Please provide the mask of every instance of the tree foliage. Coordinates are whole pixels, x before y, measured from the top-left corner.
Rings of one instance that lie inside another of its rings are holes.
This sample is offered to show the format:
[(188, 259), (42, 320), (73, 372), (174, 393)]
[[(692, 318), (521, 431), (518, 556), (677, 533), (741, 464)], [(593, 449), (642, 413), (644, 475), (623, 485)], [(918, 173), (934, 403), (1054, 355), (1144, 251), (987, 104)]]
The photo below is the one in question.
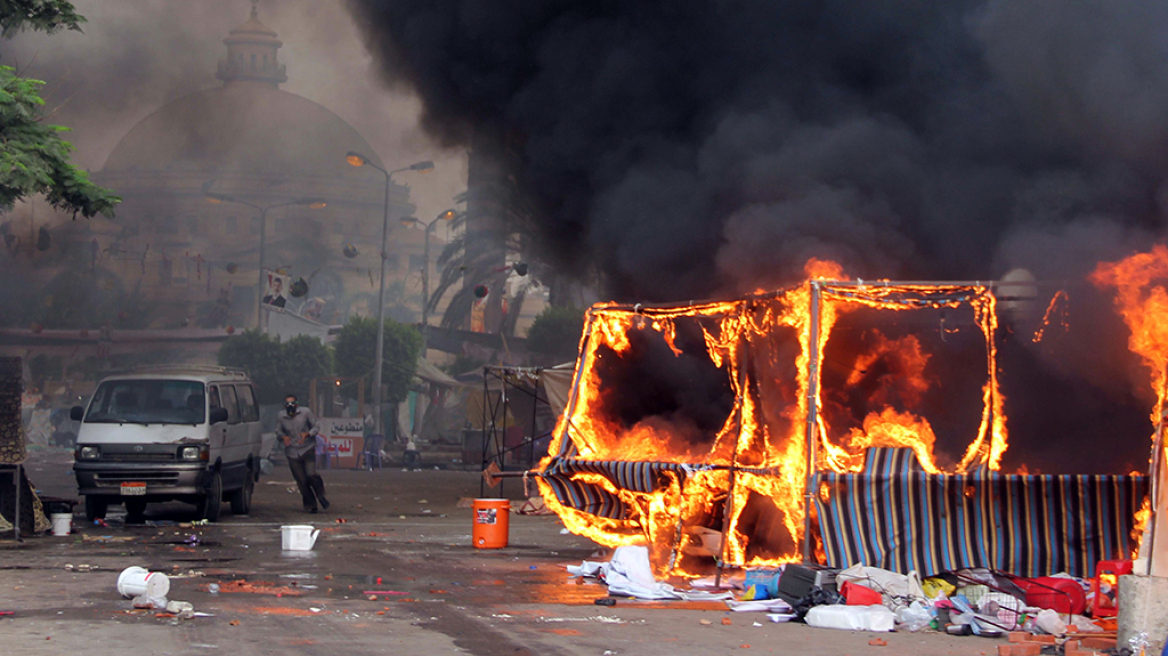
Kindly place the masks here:
[[(109, 191), (94, 184), (86, 173), (68, 162), (74, 147), (60, 136), (67, 128), (42, 123), (44, 102), (38, 93), (45, 82), (20, 77), (12, 67), (0, 66), (0, 156), (0, 212), (10, 211), (18, 201), (32, 195), (43, 194), (51, 205), (58, 210), (90, 217), (100, 213), (112, 217), (114, 208), (121, 199)], [(7, 37), (26, 29), (54, 32), (61, 29), (79, 30), (84, 18), (76, 13), (70, 3), (64, 0), (0, 0), (0, 33)]]
[[(422, 336), (416, 328), (387, 319), (384, 326), (384, 349), (382, 382), (387, 391), (383, 402), (397, 403), (405, 399), (416, 368), (416, 361), (422, 347)], [(335, 343), (335, 358), (337, 374), (342, 377), (366, 377), (367, 385), (371, 385), (375, 360), (376, 319), (365, 317), (353, 317), (341, 330)]]
[(256, 385), (258, 400), (261, 404), (279, 403), (287, 392), (283, 387), (287, 384), (289, 367), (284, 356), (284, 347), (278, 339), (255, 330), (248, 330), (227, 339), (220, 348), (218, 355), (218, 363), (222, 366), (237, 367), (245, 370)]
[(330, 375), (333, 371), (333, 354), (330, 348), (322, 344), (320, 340), (306, 335), (292, 338), (282, 345), (283, 359), (285, 363), (285, 376), (280, 394), (294, 393), (301, 399), (307, 399), (309, 394), (311, 379)]
[(527, 345), (529, 350), (537, 353), (555, 357), (561, 360), (575, 359), (583, 330), (583, 311), (577, 308), (548, 306), (535, 319), (527, 334)]
[(258, 399), (261, 404), (279, 404), (289, 392), (307, 404), (312, 379), (331, 375), (333, 370), (333, 357), (331, 349), (317, 339), (307, 336), (298, 336), (282, 344), (278, 339), (255, 330), (249, 330), (225, 340), (218, 354), (218, 363), (223, 366), (237, 367), (245, 370), (256, 384), (258, 391)]
[(27, 29), (52, 33), (62, 29), (66, 29), (81, 32), (80, 26), (87, 21), (83, 16), (77, 14), (73, 5), (67, 0), (0, 0), (0, 28), (4, 37), (10, 37), (20, 31)]

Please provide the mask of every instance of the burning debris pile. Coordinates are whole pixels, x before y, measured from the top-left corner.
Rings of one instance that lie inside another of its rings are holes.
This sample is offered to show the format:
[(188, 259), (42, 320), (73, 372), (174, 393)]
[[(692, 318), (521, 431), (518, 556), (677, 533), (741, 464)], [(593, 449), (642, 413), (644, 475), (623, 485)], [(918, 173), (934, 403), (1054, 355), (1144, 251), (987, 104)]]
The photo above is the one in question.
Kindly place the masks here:
[[(700, 576), (716, 565), (758, 567), (824, 555), (822, 539), (842, 517), (848, 490), (873, 477), (868, 454), (888, 448), (911, 450), (916, 457), (904, 474), (925, 488), (939, 480), (954, 483), (945, 503), (933, 497), (915, 512), (942, 517), (949, 501), (990, 522), (1013, 506), (1010, 495), (1032, 495), (1068, 519), (1061, 529), (1047, 523), (1035, 529), (1055, 534), (1050, 549), (1058, 550), (1076, 521), (1087, 522), (1093, 510), (1065, 496), (1070, 484), (1091, 487), (1090, 498), (1113, 506), (1115, 517), (1092, 545), (1090, 558), (1128, 555), (1135, 511), (1144, 495), (1145, 479), (1137, 476), (1025, 476), (1000, 473), (1008, 443), (1004, 397), (999, 382), (999, 297), (1011, 296), (1002, 283), (936, 283), (847, 280), (834, 263), (811, 260), (805, 284), (773, 292), (757, 292), (739, 300), (670, 306), (599, 304), (588, 312), (573, 396), (558, 425), (539, 481), (546, 501), (572, 531), (611, 546), (648, 543), (656, 572)], [(1138, 335), (1146, 307), (1136, 307), (1124, 285), (1141, 285), (1139, 276), (1106, 273), (1121, 265), (1102, 265), (1092, 281), (1103, 285), (1119, 277), (1124, 316)], [(889, 565), (900, 544), (867, 553), (846, 553), (837, 540), (828, 561), (857, 559)], [(977, 555), (956, 548), (944, 558), (976, 560), (968, 566), (997, 566), (1009, 559), (988, 547)], [(1163, 387), (1168, 338), (1158, 364), (1157, 391)], [(821, 514), (817, 526), (807, 508), (817, 495)], [(1168, 249), (1163, 249), (1163, 266), (1150, 276), (1168, 276)], [(1168, 295), (1159, 287), (1145, 299), (1148, 304)], [(1067, 301), (1065, 291), (1051, 298), (1051, 308)], [(970, 526), (946, 526), (945, 530), (974, 533)], [(1048, 308), (1041, 325), (1049, 326), (1056, 312)], [(1069, 564), (1057, 561), (1079, 572), (1093, 563)], [(1034, 528), (1023, 519), (1016, 522), (1018, 530)], [(912, 524), (923, 532), (932, 520)]]

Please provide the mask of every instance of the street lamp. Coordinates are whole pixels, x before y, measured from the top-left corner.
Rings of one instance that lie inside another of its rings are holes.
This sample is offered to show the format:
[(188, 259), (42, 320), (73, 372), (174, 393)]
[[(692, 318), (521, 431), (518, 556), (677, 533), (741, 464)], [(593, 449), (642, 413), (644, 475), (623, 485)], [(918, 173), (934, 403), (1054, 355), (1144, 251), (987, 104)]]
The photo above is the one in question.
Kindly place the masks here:
[(364, 154), (349, 150), (346, 155), (346, 162), (355, 167), (369, 166), (385, 174), (385, 187), (383, 213), (383, 228), (381, 244), (380, 282), (378, 296), (377, 332), (375, 354), (375, 364), (372, 387), (372, 403), (375, 419), (375, 427), (378, 434), (384, 435), (381, 405), (381, 395), (384, 343), (384, 293), (386, 272), (388, 220), (389, 212), (389, 194), (392, 175), (400, 172), (409, 171), (424, 173), (432, 171), (434, 167), (433, 161), (421, 161), (406, 167), (388, 171), (369, 160)]
[(427, 345), (428, 329), (429, 287), (428, 283), (429, 263), (429, 239), (432, 229), (442, 220), (450, 221), (458, 215), (452, 208), (442, 212), (433, 220), (427, 224), (414, 217), (403, 217), (400, 222), (405, 226), (409, 227), (416, 224), (424, 226), (424, 247), (422, 273), (423, 290), (422, 323), (423, 348), (422, 352), (424, 357)]
[(268, 210), (280, 207), (291, 206), (305, 206), (311, 209), (319, 209), (327, 206), (326, 202), (318, 198), (302, 198), (263, 206), (244, 201), (230, 195), (210, 191), (211, 182), (203, 185), (203, 192), (208, 201), (215, 204), (219, 204), (225, 202), (238, 204), (253, 208), (260, 212), (260, 242), (259, 246), (257, 304), (257, 331), (262, 326), (262, 301), (265, 284), (263, 264), (265, 259), (266, 233), (266, 217)]

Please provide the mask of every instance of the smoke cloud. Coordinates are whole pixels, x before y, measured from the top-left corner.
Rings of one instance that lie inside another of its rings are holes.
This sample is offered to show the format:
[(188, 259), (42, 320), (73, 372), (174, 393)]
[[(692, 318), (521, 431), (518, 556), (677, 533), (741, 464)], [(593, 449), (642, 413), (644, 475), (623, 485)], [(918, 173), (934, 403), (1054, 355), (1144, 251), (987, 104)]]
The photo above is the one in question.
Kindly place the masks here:
[(468, 144), (475, 125), (497, 124), (524, 144), (518, 178), (543, 213), (540, 229), (552, 257), (568, 268), (597, 263), (612, 297), (641, 300), (684, 299), (767, 286), (795, 279), (808, 256), (836, 258), (856, 277), (986, 278), (1020, 265), (1058, 276), (1080, 275), (1100, 258), (1113, 257), (1143, 237), (1160, 234), (1168, 196), (1164, 182), (1168, 153), (1167, 5), (1145, 0), (1118, 5), (1089, 0), (1070, 6), (1048, 0), (976, 0), (875, 3), (850, 0), (629, 2), (570, 0), (534, 3), (512, 0), (348, 0), (386, 83), (418, 93), (427, 131), (447, 144)]
[[(88, 19), (83, 33), (63, 32), (51, 35), (24, 33), (0, 44), (0, 64), (16, 66), (22, 74), (48, 82), (44, 92), (51, 122), (73, 128), (67, 137), (77, 148), (74, 163), (91, 170), (99, 170), (118, 141), (139, 121), (163, 105), (193, 92), (222, 85), (215, 77), (217, 63), (227, 52), (222, 40), (248, 17), (251, 5), (244, 0), (201, 0), (192, 3), (163, 0), (72, 0), (78, 11)], [(401, 167), (423, 159), (436, 161), (436, 170), (424, 179), (401, 180), (412, 187), (412, 198), (421, 217), (433, 216), (452, 205), (452, 197), (465, 189), (466, 167), (464, 151), (440, 149), (419, 127), (420, 101), (405, 89), (390, 94), (376, 81), (372, 57), (362, 46), (354, 21), (340, 0), (262, 0), (258, 7), (260, 20), (276, 31), (284, 44), (278, 55), (287, 68), (289, 81), (280, 88), (304, 96), (336, 112), (366, 138), (386, 165)]]

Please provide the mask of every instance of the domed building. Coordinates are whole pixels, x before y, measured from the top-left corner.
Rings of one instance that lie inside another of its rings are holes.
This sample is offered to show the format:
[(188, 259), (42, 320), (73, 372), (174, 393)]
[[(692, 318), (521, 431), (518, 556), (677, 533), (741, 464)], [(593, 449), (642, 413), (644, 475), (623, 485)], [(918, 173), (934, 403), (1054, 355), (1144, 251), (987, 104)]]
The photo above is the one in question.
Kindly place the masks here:
[[(124, 197), (115, 219), (94, 218), (77, 238), (88, 242), (94, 265), (115, 273), (124, 288), (140, 295), (150, 310), (141, 327), (222, 326), (256, 326), (260, 273), (261, 235), (264, 267), (278, 270), (309, 282), (308, 294), (288, 301), (285, 312), (300, 312), (309, 300), (314, 317), (324, 323), (343, 322), (350, 313), (372, 314), (376, 309), (385, 179), (377, 169), (346, 164), (346, 152), (356, 151), (378, 166), (383, 164), (367, 141), (340, 117), (317, 103), (279, 88), (288, 76), (277, 55), (282, 44), (274, 31), (259, 21), (254, 3), (250, 18), (226, 37), (227, 56), (219, 62), (217, 76), (223, 86), (193, 93), (169, 103), (143, 119), (122, 138), (93, 179)], [(408, 187), (394, 182), (389, 189), (390, 230), (386, 288), (390, 317), (415, 322), (420, 312), (419, 276), (422, 265), (422, 231), (401, 227), (400, 219), (414, 214)], [(432, 235), (431, 254), (440, 253), (441, 241)], [(437, 276), (430, 261), (431, 280)]]

